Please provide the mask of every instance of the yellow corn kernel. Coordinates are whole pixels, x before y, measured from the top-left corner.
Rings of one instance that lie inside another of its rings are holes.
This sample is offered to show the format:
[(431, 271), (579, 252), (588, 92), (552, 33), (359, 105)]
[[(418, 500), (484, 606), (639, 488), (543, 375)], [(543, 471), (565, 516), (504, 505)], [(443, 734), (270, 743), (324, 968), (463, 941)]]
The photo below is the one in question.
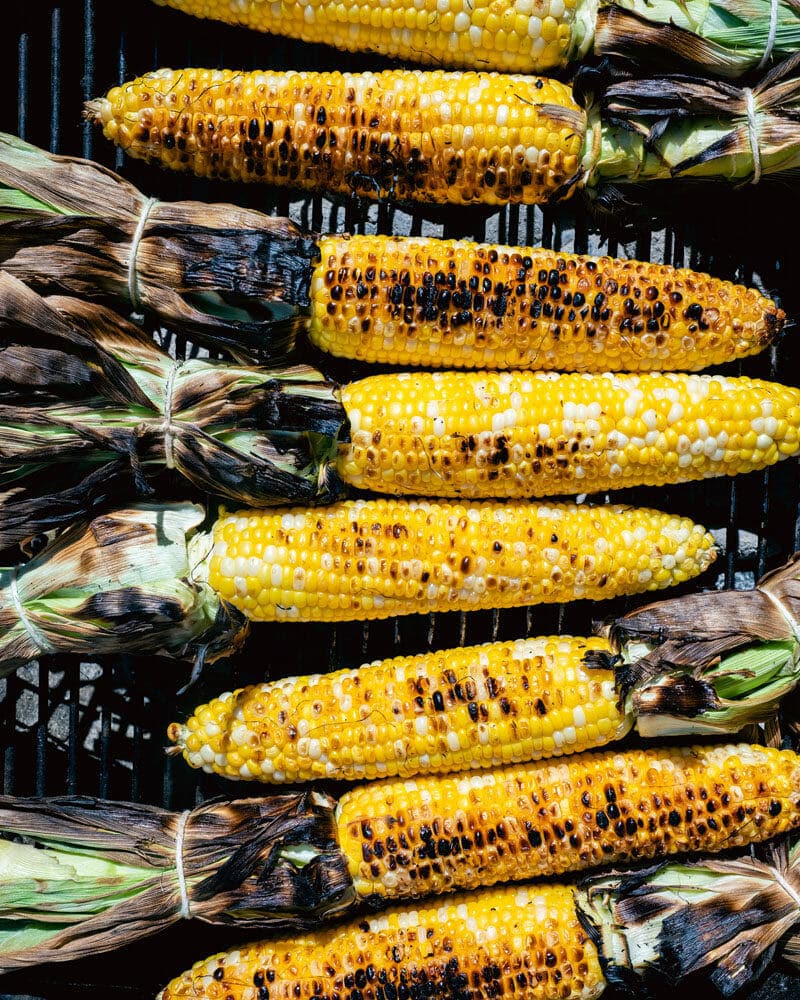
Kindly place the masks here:
[(364, 989), (376, 984), (375, 996), (395, 997), (404, 985), (424, 983), (426, 995), (451, 997), (468, 996), (481, 1000), (499, 996), (513, 996), (525, 1000), (595, 1000), (605, 986), (595, 948), (577, 917), (572, 889), (566, 886), (550, 885), (495, 889), (463, 895), (408, 910), (394, 909), (334, 928), (241, 947), (200, 962), (168, 985), (157, 1000), (208, 1000), (257, 998), (261, 989), (273, 997), (319, 997), (350, 996), (353, 988)]
[(800, 451), (800, 389), (754, 379), (690, 374), (599, 375), (507, 372), (421, 372), (372, 376), (342, 388), (341, 399), (350, 421), (350, 441), (340, 444), (336, 471), (348, 485), (381, 493), (474, 498), (489, 497), (517, 498), (599, 491), (637, 485), (658, 485), (749, 472), (766, 467)]
[[(301, 72), (274, 73), (195, 69), (172, 71), (165, 68), (113, 89), (105, 98), (88, 104), (87, 115), (102, 125), (104, 134), (130, 155), (201, 176), (270, 183), (349, 194), (465, 204), (537, 203), (568, 193), (579, 173), (586, 119), (565, 84), (518, 75), (408, 71), (354, 74)], [(458, 146), (451, 140), (456, 128), (462, 136)]]
[(312, 274), (309, 336), (316, 346), (335, 355), (371, 362), (443, 368), (508, 368), (581, 371), (699, 370), (764, 350), (783, 326), (785, 314), (756, 290), (667, 265), (565, 254), (550, 250), (413, 237), (325, 236), (319, 240), (320, 260)]
[[(322, 778), (351, 780), (465, 770), (541, 758), (545, 754), (544, 737), (553, 741), (552, 755), (575, 753), (625, 736), (632, 722), (617, 709), (613, 671), (586, 666), (587, 652), (612, 654), (606, 639), (556, 636), (496, 643), (393, 658), (327, 674), (282, 679), (225, 693), (195, 711), (185, 724), (172, 723), (168, 733), (190, 765), (231, 778), (279, 783), (307, 781)], [(365, 761), (356, 764), (351, 753), (356, 746), (365, 749)], [(597, 724), (600, 717), (609, 720), (608, 731), (601, 735)]]
[(686, 518), (618, 505), (537, 504), (520, 502), (475, 504), (381, 499), (340, 502), (327, 507), (242, 511), (221, 517), (213, 527), (213, 552), (207, 566), (210, 587), (254, 620), (335, 621), (391, 617), (398, 614), (508, 607), (581, 598), (596, 599), (653, 590), (684, 581), (705, 570), (715, 557), (714, 537)]
[(569, 757), (556, 764), (543, 763), (465, 775), (367, 783), (342, 795), (336, 808), (339, 841), (359, 896), (397, 898), (488, 885), (505, 880), (518, 880), (686, 852), (715, 852), (765, 840), (800, 826), (800, 759), (794, 752), (744, 744), (603, 752)]

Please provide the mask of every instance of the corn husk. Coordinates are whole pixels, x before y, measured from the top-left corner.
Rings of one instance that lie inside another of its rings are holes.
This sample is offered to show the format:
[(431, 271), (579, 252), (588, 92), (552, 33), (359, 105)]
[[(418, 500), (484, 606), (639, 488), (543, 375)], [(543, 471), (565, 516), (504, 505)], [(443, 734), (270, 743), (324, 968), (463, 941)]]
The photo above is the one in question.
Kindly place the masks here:
[(635, 716), (638, 733), (647, 737), (735, 732), (749, 724), (761, 722), (777, 713), (781, 699), (794, 690), (800, 679), (800, 552), (785, 565), (761, 578), (752, 590), (730, 590), (690, 594), (644, 606), (606, 625), (604, 631), (616, 652), (613, 656), (594, 656), (594, 665), (614, 669), (620, 707)]
[(220, 495), (242, 505), (262, 507), (282, 503), (311, 504), (335, 500), (344, 488), (329, 466), (346, 419), (334, 385), (308, 366), (260, 368), (196, 359), (174, 361), (138, 328), (103, 307), (73, 298), (42, 297), (17, 279), (0, 270), (0, 548), (16, 543), (29, 535), (66, 524), (110, 504), (149, 496), (153, 477), (169, 466), (201, 491)]
[[(317, 791), (241, 801), (208, 803), (182, 814), (151, 806), (77, 797), (33, 799), (0, 796), (0, 877), (0, 971), (91, 956), (151, 935), (188, 916), (208, 923), (266, 928), (314, 926), (320, 908), (331, 914), (351, 903), (352, 884), (337, 846), (331, 799)], [(319, 845), (314, 858), (295, 860), (288, 845), (297, 838)], [(181, 889), (178, 866), (184, 878), (185, 899)]]
[(201, 507), (186, 502), (167, 505), (142, 505), (96, 517), (87, 525), (79, 524), (57, 536), (53, 542), (23, 565), (0, 569), (0, 676), (44, 654), (66, 653), (92, 658), (129, 652), (195, 660), (197, 667), (237, 650), (248, 628), (242, 615), (217, 597), (196, 571), (203, 558), (193, 548), (193, 539), (204, 539), (197, 530), (205, 516)]
[(800, 3), (796, 0), (774, 0), (774, 33), (772, 29), (773, 0), (618, 0), (611, 2), (601, 0), (595, 27), (594, 50), (596, 55), (631, 59), (648, 67), (650, 72), (674, 72), (677, 63), (684, 63), (687, 71), (731, 78), (759, 70), (792, 55), (800, 49)]
[[(788, 933), (800, 922), (800, 851), (796, 845), (786, 860), (769, 865), (750, 857), (731, 861), (712, 860), (688, 864), (672, 863), (625, 875), (595, 875), (581, 882), (575, 894), (581, 921), (600, 952), (602, 969), (610, 985), (641, 993), (645, 984), (676, 984), (689, 975), (706, 976), (723, 996), (730, 996), (763, 973)], [(798, 965), (798, 935), (785, 942), (784, 956)]]
[(590, 69), (576, 76), (576, 95), (588, 105), (588, 124), (584, 172), (577, 180), (587, 185), (591, 193), (611, 201), (633, 200), (647, 182), (672, 179), (695, 180), (712, 179), (737, 184), (755, 183), (770, 176), (790, 175), (800, 167), (800, 51), (771, 70), (749, 90), (728, 82), (679, 75), (606, 81), (605, 75)]
[[(301, 323), (296, 307), (307, 307), (310, 268), (317, 255), (316, 244), (290, 221), (231, 205), (194, 202), (154, 203), (121, 177), (93, 162), (50, 154), (11, 135), (0, 133), (0, 267), (45, 294), (57, 292), (103, 302), (125, 312), (139, 312), (156, 322), (241, 359), (283, 357), (291, 348)], [(131, 263), (134, 240), (144, 212), (147, 217)]]

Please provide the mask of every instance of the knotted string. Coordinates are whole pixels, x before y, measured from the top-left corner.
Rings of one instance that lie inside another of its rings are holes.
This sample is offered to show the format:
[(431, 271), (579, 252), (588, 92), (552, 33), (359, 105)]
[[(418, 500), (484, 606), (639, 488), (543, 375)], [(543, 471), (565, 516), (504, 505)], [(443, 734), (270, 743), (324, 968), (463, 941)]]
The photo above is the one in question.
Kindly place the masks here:
[(56, 652), (55, 648), (37, 626), (31, 620), (28, 616), (19, 595), (17, 584), (17, 568), (12, 568), (9, 589), (9, 596), (19, 619), (32, 643), (44, 654), (51, 654)]
[(148, 198), (144, 205), (135, 231), (133, 235), (130, 249), (127, 280), (129, 297), (134, 313), (139, 313), (140, 305), (137, 268), (137, 258), (145, 227), (152, 209), (158, 204), (158, 199)]
[(191, 810), (185, 810), (179, 817), (176, 835), (175, 862), (181, 899), (180, 917), (186, 919), (191, 917), (190, 903), (184, 868), (183, 853), (184, 842), (186, 829)]
[(743, 88), (746, 103), (748, 131), (750, 147), (753, 160), (753, 175), (750, 183), (755, 185), (759, 183), (762, 173), (761, 157), (758, 132), (757, 111), (754, 93), (750, 88)]

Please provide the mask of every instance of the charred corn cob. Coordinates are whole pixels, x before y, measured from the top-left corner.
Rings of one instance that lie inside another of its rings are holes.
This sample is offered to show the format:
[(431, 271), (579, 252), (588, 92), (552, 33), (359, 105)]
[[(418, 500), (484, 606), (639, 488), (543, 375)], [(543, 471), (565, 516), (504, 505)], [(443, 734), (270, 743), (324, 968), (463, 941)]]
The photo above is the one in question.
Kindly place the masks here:
[[(341, 502), (321, 509), (278, 508), (270, 512), (246, 510), (219, 518), (208, 533), (194, 530), (203, 513), (190, 505), (144, 505), (101, 517), (67, 531), (26, 564), (0, 572), (0, 666), (6, 670), (46, 653), (98, 651), (98, 642), (105, 649), (186, 655), (206, 642), (208, 655), (219, 655), (241, 633), (243, 620), (342, 621), (435, 611), (509, 607), (582, 598), (597, 599), (664, 588), (690, 579), (708, 567), (717, 555), (712, 535), (689, 520), (655, 511), (612, 505), (496, 503), (472, 504), (366, 500)], [(175, 642), (175, 620), (182, 624)], [(166, 522), (170, 533), (157, 530)]]
[(319, 239), (320, 260), (312, 272), (309, 335), (314, 344), (332, 354), (370, 362), (443, 368), (526, 368), (580, 371), (695, 370), (761, 351), (782, 327), (785, 314), (757, 291), (694, 272), (661, 265), (566, 254), (549, 250), (433, 239), (355, 236), (324, 236)]
[(574, 753), (621, 739), (633, 726), (646, 737), (731, 733), (773, 716), (781, 699), (794, 689), (800, 677), (800, 641), (789, 624), (796, 615), (798, 566), (794, 560), (746, 591), (714, 591), (663, 600), (632, 612), (606, 626), (608, 638), (553, 637), (484, 644), (374, 662), (353, 670), (284, 679), (225, 693), (196, 709), (185, 724), (172, 723), (168, 735), (190, 765), (231, 778), (278, 783), (328, 778), (348, 780), (466, 770)]
[(330, 997), (358, 993), (372, 1000), (393, 1000), (398, 996), (432, 995), (479, 1000), (515, 995), (528, 1000), (593, 1000), (606, 986), (626, 983), (633, 993), (639, 976), (645, 992), (657, 977), (670, 984), (691, 974), (695, 988), (704, 974), (723, 996), (730, 996), (761, 972), (774, 953), (776, 941), (783, 940), (785, 956), (797, 964), (797, 881), (800, 853), (795, 847), (788, 858), (769, 865), (748, 857), (730, 861), (709, 860), (687, 864), (671, 863), (628, 874), (601, 875), (582, 880), (578, 886), (534, 885), (467, 893), (439, 903), (429, 902), (412, 910), (396, 908), (333, 930), (314, 932), (292, 940), (269, 941), (213, 956), (170, 982), (159, 1000), (228, 996), (264, 1000), (268, 995)]
[(202, 564), (209, 585), (220, 597), (256, 620), (339, 621), (387, 617), (404, 613), (508, 607), (581, 598), (596, 599), (661, 588), (692, 577), (707, 567), (714, 558), (714, 538), (690, 521), (657, 512), (612, 505), (594, 507), (568, 504), (483, 503), (474, 505), (441, 502), (370, 500), (342, 502), (325, 508), (280, 510), (268, 513), (244, 511), (224, 516), (215, 523), (210, 558)]
[(621, 738), (630, 729), (631, 719), (617, 707), (613, 671), (588, 666), (590, 656), (613, 658), (608, 641), (597, 638), (554, 637), (496, 643), (411, 656), (403, 656), (325, 675), (291, 678), (226, 693), (197, 709), (184, 725), (173, 724), (168, 731), (189, 764), (233, 778), (278, 782), (310, 781), (318, 778), (359, 779), (486, 767), (576, 752)]
[(800, 761), (794, 753), (743, 744), (737, 745), (598, 753), (567, 758), (556, 764), (542, 763), (464, 775), (423, 777), (404, 781), (369, 782), (342, 795), (336, 813), (339, 843), (359, 897), (401, 898), (579, 870), (599, 865), (687, 852), (714, 852), (766, 839), (800, 826)]
[(373, 376), (344, 387), (340, 393), (350, 424), (350, 442), (340, 444), (337, 471), (348, 485), (383, 493), (473, 497), (521, 497), (609, 489), (629, 485), (653, 485), (752, 471), (798, 453), (800, 446), (800, 390), (756, 380), (693, 375), (605, 375), (444, 372)]
[(553, 885), (542, 887), (518, 887), (468, 894), (406, 911), (396, 909), (336, 928), (248, 946), (196, 963), (191, 970), (174, 980), (159, 994), (159, 999), (230, 997), (234, 998), (305, 997), (363, 996), (383, 1000), (416, 995), (483, 1000), (509, 995), (529, 1000), (594, 1000), (605, 986), (596, 950), (578, 918), (571, 888)]
[(538, 202), (560, 195), (580, 171), (585, 119), (566, 85), (554, 81), (492, 74), (390, 71), (374, 74), (232, 72), (189, 68), (181, 71), (160, 70), (110, 91), (107, 98), (89, 105), (88, 113), (103, 125), (104, 134), (131, 155), (203, 176), (325, 189), (337, 193), (391, 194), (400, 199), (468, 203)]
[(461, 204), (534, 203), (566, 198), (580, 185), (596, 193), (632, 182), (692, 177), (740, 182), (793, 172), (800, 164), (800, 142), (793, 130), (782, 127), (800, 108), (800, 77), (795, 59), (789, 58), (755, 89), (682, 76), (632, 79), (601, 86), (599, 76), (588, 78), (598, 93), (580, 93), (590, 112), (578, 106), (569, 87), (555, 81), (520, 75), (402, 71), (371, 74), (235, 72), (197, 69), (159, 70), (112, 90), (107, 97), (86, 103), (86, 117), (102, 125), (104, 134), (132, 156), (201, 176), (273, 183), (340, 193)]

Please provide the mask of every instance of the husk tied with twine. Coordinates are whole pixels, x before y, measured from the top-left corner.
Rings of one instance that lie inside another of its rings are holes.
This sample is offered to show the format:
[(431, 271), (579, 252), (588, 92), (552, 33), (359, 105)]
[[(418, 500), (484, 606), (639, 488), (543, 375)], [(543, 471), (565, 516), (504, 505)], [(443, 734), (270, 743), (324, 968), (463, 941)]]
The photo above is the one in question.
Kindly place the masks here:
[(335, 500), (344, 488), (329, 466), (347, 419), (334, 386), (315, 370), (302, 365), (280, 368), (248, 367), (232, 362), (172, 359), (140, 329), (101, 306), (74, 298), (42, 296), (0, 269), (0, 549), (31, 535), (73, 522), (109, 505), (150, 496), (152, 478), (169, 467), (201, 491), (221, 495), (242, 505), (261, 507), (283, 503), (314, 504)]
[(574, 91), (577, 99), (587, 107), (587, 129), (582, 172), (575, 179), (599, 199), (599, 206), (630, 203), (646, 198), (647, 182), (672, 179), (691, 181), (722, 180), (739, 184), (757, 183), (765, 177), (791, 175), (800, 168), (800, 51), (762, 77), (752, 88), (722, 81), (683, 75), (632, 77), (618, 70), (584, 68), (575, 75)]
[(142, 314), (218, 351), (224, 349), (239, 358), (278, 358), (288, 353), (301, 322), (295, 307), (307, 307), (311, 267), (318, 254), (317, 245), (288, 219), (274, 218), (229, 204), (209, 204), (187, 201), (164, 203), (149, 199), (121, 177), (91, 161), (50, 154), (11, 135), (0, 133), (0, 267), (44, 293), (64, 292)]
[(614, 669), (620, 707), (636, 719), (637, 732), (646, 737), (732, 732), (775, 715), (782, 698), (794, 689), (800, 680), (800, 553), (795, 554), (788, 563), (761, 578), (753, 589), (703, 592), (664, 600), (640, 608), (604, 626), (615, 654), (594, 655), (593, 665)]
[[(215, 924), (265, 928), (301, 928), (315, 925), (321, 910), (330, 914), (350, 904), (353, 893), (346, 863), (337, 849), (331, 799), (316, 791), (259, 799), (208, 803), (182, 814), (151, 806), (77, 797), (38, 799), (0, 797), (0, 921), (0, 971), (94, 955), (150, 935), (188, 917)], [(292, 843), (316, 844), (315, 853), (306, 859), (294, 856)]]
[(92, 658), (127, 653), (194, 659), (199, 670), (203, 663), (233, 653), (246, 635), (247, 624), (242, 614), (221, 600), (203, 580), (204, 535), (196, 531), (206, 515), (200, 507), (187, 503), (156, 506), (142, 505), (97, 517), (87, 525), (79, 524), (58, 535), (52, 543), (23, 565), (0, 569), (0, 677), (42, 655), (64, 653)]

